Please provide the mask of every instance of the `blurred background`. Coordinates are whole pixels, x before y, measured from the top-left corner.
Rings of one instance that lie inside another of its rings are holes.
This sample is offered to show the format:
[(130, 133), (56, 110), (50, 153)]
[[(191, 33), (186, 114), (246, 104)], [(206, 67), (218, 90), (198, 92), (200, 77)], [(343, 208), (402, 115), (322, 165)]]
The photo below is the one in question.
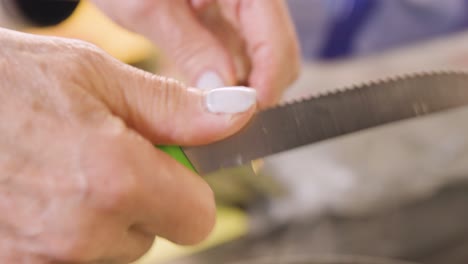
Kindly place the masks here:
[[(159, 238), (152, 250), (136, 263), (227, 263), (244, 260), (248, 263), (256, 263), (253, 259), (264, 257), (263, 263), (287, 263), (289, 257), (297, 259), (295, 263), (392, 263), (374, 258), (389, 258), (421, 263), (468, 263), (468, 139), (467, 110), (462, 110), (442, 115), (363, 132), (264, 159), (257, 179), (207, 179), (212, 185), (219, 201), (218, 222), (214, 232), (207, 241), (197, 247), (179, 247)], [(386, 77), (423, 71), (442, 70), (465, 70), (468, 66), (468, 0), (287, 0), (300, 40), (304, 67), (299, 79), (284, 96), (285, 101)], [(78, 38), (94, 43), (124, 62), (152, 72), (165, 73), (164, 54), (145, 39), (119, 27), (105, 17), (88, 1), (83, 0), (68, 19), (56, 26), (27, 29), (33, 33)]]

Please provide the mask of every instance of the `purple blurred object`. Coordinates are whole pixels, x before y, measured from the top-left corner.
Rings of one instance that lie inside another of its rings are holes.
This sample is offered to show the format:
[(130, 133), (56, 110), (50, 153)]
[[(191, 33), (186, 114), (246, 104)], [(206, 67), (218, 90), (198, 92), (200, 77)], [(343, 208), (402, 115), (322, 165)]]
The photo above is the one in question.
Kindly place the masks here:
[(468, 0), (396, 0), (392, 1), (382, 0), (287, 0), (300, 40), (304, 59), (308, 60), (327, 59), (367, 54), (381, 51), (463, 30), (468, 26)]

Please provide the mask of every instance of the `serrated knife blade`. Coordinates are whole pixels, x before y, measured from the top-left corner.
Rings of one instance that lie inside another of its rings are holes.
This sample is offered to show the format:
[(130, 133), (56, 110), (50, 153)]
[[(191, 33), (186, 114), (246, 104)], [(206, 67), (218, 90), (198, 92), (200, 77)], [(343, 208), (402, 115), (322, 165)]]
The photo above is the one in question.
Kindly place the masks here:
[(436, 113), (468, 105), (468, 72), (432, 72), (403, 76), (382, 80), (348, 88), (286, 104), (259, 112), (252, 119), (241, 131), (230, 137), (214, 143), (202, 146), (183, 148), (184, 152), (198, 173), (204, 175), (220, 170), (232, 168), (247, 164), (253, 160), (288, 150), (366, 129), (420, 116)]

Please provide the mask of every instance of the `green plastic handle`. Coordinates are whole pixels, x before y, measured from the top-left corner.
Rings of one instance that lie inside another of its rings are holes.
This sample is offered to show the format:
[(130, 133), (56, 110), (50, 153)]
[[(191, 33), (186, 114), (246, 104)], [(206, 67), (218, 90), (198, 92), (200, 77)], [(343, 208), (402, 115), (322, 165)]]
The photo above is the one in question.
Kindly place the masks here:
[(159, 149), (165, 152), (175, 159), (180, 163), (189, 169), (195, 172), (197, 171), (195, 169), (185, 154), (179, 146), (157, 146)]

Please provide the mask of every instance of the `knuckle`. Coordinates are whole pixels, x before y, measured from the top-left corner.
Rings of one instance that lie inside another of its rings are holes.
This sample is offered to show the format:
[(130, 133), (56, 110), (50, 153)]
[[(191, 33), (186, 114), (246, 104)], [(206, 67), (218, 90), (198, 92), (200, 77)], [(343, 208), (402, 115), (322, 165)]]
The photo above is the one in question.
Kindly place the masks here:
[(133, 177), (124, 173), (120, 173), (113, 175), (111, 175), (116, 177), (105, 177), (110, 179), (106, 181), (105, 185), (100, 187), (104, 189), (101, 192), (100, 207), (105, 211), (112, 211), (112, 212), (124, 210), (130, 206), (129, 204), (132, 202), (133, 198), (136, 194), (135, 190), (136, 190), (134, 182), (132, 182)]
[(60, 239), (60, 241), (55, 241), (51, 244), (49, 254), (52, 258), (61, 262), (72, 263), (83, 263), (89, 261), (91, 257), (92, 251), (89, 247), (88, 249), (87, 245), (86, 240), (80, 237), (72, 238), (68, 237), (65, 239)]
[(96, 56), (102, 56), (106, 53), (103, 50), (94, 44), (82, 40), (74, 39), (54, 39), (54, 44), (60, 47), (63, 55), (75, 56), (75, 59), (80, 59), (89, 58), (91, 59)]
[(93, 135), (93, 141), (87, 143), (94, 145), (89, 156), (87, 164), (83, 164), (87, 167), (87, 177), (89, 180), (88, 192), (92, 202), (98, 209), (107, 212), (117, 212), (126, 211), (132, 204), (134, 198), (137, 194), (138, 183), (136, 177), (136, 169), (129, 158), (128, 144), (127, 144), (129, 136), (127, 131), (118, 123), (111, 125), (106, 125), (100, 132), (100, 136)]
[(296, 61), (293, 65), (293, 71), (292, 69), (291, 80), (289, 81), (293, 82), (299, 78), (301, 70), (300, 62), (298, 61)]
[(125, 167), (120, 166), (118, 171), (108, 171), (99, 176), (99, 180), (94, 181), (94, 185), (92, 188), (92, 192), (97, 198), (98, 209), (107, 212), (117, 212), (126, 211), (126, 209), (130, 207), (133, 200), (136, 195), (136, 183), (132, 172)]
[(159, 84), (158, 88), (153, 90), (154, 96), (150, 97), (155, 99), (153, 100), (158, 100), (158, 103), (150, 104), (158, 107), (154, 112), (159, 114), (159, 116), (171, 116), (172, 113), (177, 113), (178, 108), (182, 106), (187, 105), (187, 91), (183, 85), (179, 82), (173, 79), (161, 77), (154, 77), (158, 78)]
[(208, 187), (208, 189), (206, 193), (207, 197), (207, 202), (205, 202), (202, 208), (201, 213), (204, 214), (205, 222), (204, 227), (202, 230), (201, 235), (201, 239), (203, 239), (209, 235), (215, 224), (216, 220), (216, 208), (213, 191)]
[(289, 73), (289, 82), (292, 82), (296, 80), (299, 76), (301, 67), (300, 50), (300, 49), (298, 45), (295, 41), (290, 43), (287, 48), (285, 53), (287, 57), (286, 56), (285, 61), (290, 62), (286, 65), (288, 65)]
[(70, 43), (76, 51), (84, 57), (91, 56), (92, 59), (95, 56), (102, 56), (105, 52), (100, 48), (94, 44), (85, 41), (79, 40), (70, 40)]
[(134, 263), (139, 261), (137, 260), (147, 253), (150, 250), (154, 243), (156, 239), (154, 236), (151, 236), (139, 235), (138, 241), (134, 244), (135, 246), (132, 250), (124, 252), (121, 256), (120, 260), (124, 263)]
[(204, 240), (211, 232), (215, 225), (216, 219), (216, 209), (213, 191), (206, 183), (206, 188), (204, 188), (203, 193), (203, 197), (199, 197), (197, 204), (194, 205), (195, 209), (194, 214), (191, 218), (190, 222), (191, 224), (189, 228), (191, 235), (186, 237), (186, 240), (180, 242), (181, 244), (185, 244), (189, 245), (196, 244)]
[(90, 74), (98, 70), (98, 66), (109, 64), (110, 56), (103, 50), (97, 46), (91, 43), (85, 41), (79, 40), (69, 40), (66, 45), (68, 47), (70, 58), (67, 65), (77, 68), (82, 71), (83, 70), (87, 70)]

